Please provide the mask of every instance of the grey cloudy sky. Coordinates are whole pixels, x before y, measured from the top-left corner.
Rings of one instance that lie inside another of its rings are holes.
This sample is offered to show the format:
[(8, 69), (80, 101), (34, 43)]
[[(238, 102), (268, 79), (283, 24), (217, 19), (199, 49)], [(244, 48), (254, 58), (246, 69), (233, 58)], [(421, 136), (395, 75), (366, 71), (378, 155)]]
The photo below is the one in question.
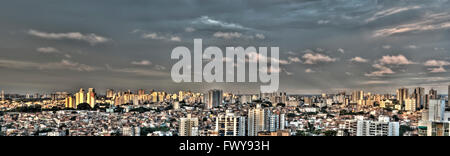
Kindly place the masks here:
[(52, 0), (3, 0), (0, 8), (0, 88), (9, 92), (27, 93), (59, 91), (74, 91), (81, 87), (92, 87), (102, 90), (106, 88), (125, 89), (135, 89), (140, 88), (172, 91), (185, 90), (204, 91), (205, 89), (216, 88), (243, 93), (259, 91), (259, 84), (221, 83), (211, 84), (201, 83), (197, 84), (191, 83), (175, 84), (170, 77), (170, 69), (176, 61), (170, 59), (171, 50), (178, 46), (186, 46), (192, 48), (194, 38), (202, 38), (205, 46), (217, 46), (223, 48), (227, 46), (280, 46), (280, 59), (284, 62), (281, 66), (281, 77), (280, 90), (292, 93), (317, 93), (344, 90), (363, 89), (374, 92), (390, 92), (399, 87), (414, 87), (419, 86), (438, 89), (442, 93), (446, 93), (450, 78), (450, 44), (450, 2), (446, 0), (254, 0), (247, 1), (235, 0), (108, 0), (101, 1), (83, 0), (70, 1)]

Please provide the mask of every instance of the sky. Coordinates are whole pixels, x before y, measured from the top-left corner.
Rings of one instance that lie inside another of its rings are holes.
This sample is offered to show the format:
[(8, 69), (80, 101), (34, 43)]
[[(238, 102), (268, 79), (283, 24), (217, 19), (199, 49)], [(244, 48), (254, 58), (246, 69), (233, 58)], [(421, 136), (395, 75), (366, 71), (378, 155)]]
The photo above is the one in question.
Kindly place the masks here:
[(216, 46), (223, 49), (228, 46), (280, 47), (280, 91), (285, 91), (291, 94), (307, 94), (330, 93), (341, 91), (362, 90), (378, 93), (394, 93), (396, 88), (404, 87), (411, 88), (417, 87), (434, 88), (446, 95), (450, 79), (450, 9), (450, 2), (446, 0), (272, 0), (205, 0), (78, 0), (74, 1), (46, 0), (33, 1), (25, 0), (2, 0), (0, 7), (0, 89), (10, 93), (27, 93), (65, 91), (72, 92), (82, 88), (94, 88), (101, 90), (112, 88), (119, 90), (152, 89), (173, 92), (180, 90), (204, 91), (215, 88), (240, 93), (258, 93), (260, 84), (254, 83), (173, 83), (170, 74), (171, 68), (177, 61), (169, 58), (174, 47), (185, 46), (192, 49), (194, 38), (202, 38), (205, 46)]

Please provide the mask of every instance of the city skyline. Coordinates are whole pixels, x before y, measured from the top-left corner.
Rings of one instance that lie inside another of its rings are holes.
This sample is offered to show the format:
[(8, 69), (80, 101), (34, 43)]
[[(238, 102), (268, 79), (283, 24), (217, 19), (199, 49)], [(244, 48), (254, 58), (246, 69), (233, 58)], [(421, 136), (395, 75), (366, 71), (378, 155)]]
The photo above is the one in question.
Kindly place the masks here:
[[(259, 94), (262, 92), (254, 91), (250, 92), (234, 91), (228, 91), (218, 88), (205, 89), (205, 91), (194, 90), (190, 89), (178, 90), (170, 90), (170, 91), (162, 89), (146, 89), (142, 88), (128, 89), (118, 89), (112, 88), (100, 89), (89, 87), (81, 88), (75, 88), (68, 90), (58, 90), (42, 92), (9, 92), (6, 90), (0, 90), (6, 94), (11, 94), (28, 95), (39, 94), (39, 95), (65, 92), (68, 93), (77, 93), (81, 89), (95, 89), (99, 95), (107, 96), (107, 90), (111, 90), (117, 92), (127, 92), (129, 91), (133, 93), (137, 93), (142, 90), (146, 93), (156, 92), (177, 93), (181, 91), (187, 91), (199, 93), (202, 93), (206, 95), (212, 90), (220, 90), (225, 93), (231, 93), (239, 95)], [(448, 85), (445, 90), (440, 91), (435, 88), (425, 88), (418, 86), (410, 88), (406, 87), (402, 87), (396, 88), (391, 91), (379, 92), (373, 92), (362, 89), (335, 90), (324, 91), (322, 92), (298, 93), (291, 93), (284, 91), (280, 90), (273, 93), (281, 92), (285, 92), (290, 95), (312, 95), (333, 94), (339, 94), (343, 92), (350, 94), (356, 91), (363, 91), (366, 95), (367, 93), (380, 94), (388, 94), (393, 95), (397, 94), (398, 88), (403, 88), (408, 89), (413, 94), (416, 88), (422, 88), (427, 91), (432, 90), (437, 91), (438, 95), (449, 95), (450, 91), (450, 85)]]
[[(176, 61), (170, 59), (170, 53), (176, 46), (185, 46), (191, 49), (194, 38), (203, 38), (205, 46), (217, 46), (223, 49), (227, 46), (253, 46), (280, 47), (280, 87), (279, 91), (295, 94), (318, 94), (331, 92), (361, 90), (376, 93), (395, 93), (397, 88), (411, 88), (422, 87), (428, 90), (432, 88), (437, 89), (439, 94), (446, 95), (450, 79), (450, 75), (447, 71), (450, 64), (448, 35), (450, 15), (448, 9), (450, 2), (445, 0), (423, 2), (418, 0), (401, 1), (379, 0), (357, 1), (332, 1), (328, 0), (308, 1), (298, 1), (284, 0), (275, 2), (267, 0), (245, 2), (239, 1), (202, 1), (196, 0), (174, 1), (125, 1), (113, 0), (106, 2), (94, 2), (85, 0), (70, 2), (47, 0), (33, 2), (15, 1), (5, 1), (0, 7), (0, 54), (0, 89), (8, 93), (49, 93), (58, 91), (75, 92), (80, 88), (95, 88), (102, 94), (108, 87), (121, 90), (145, 88), (173, 92), (181, 90), (189, 90), (206, 93), (209, 89), (216, 88), (229, 92), (258, 93), (260, 83), (173, 83), (170, 77), (170, 68)], [(53, 5), (38, 5), (49, 1)]]
[(274, 93), (262, 93), (254, 95), (239, 95), (231, 93), (225, 93), (221, 90), (213, 89), (206, 94), (184, 91), (173, 94), (164, 92), (147, 92), (141, 89), (136, 92), (107, 91), (106, 98), (96, 93), (96, 88), (80, 89), (76, 94), (66, 93), (58, 93), (47, 96), (22, 98), (14, 95), (6, 95), (2, 92), (0, 104), (0, 135), (15, 136), (449, 136), (450, 106), (446, 96), (439, 96), (436, 90), (427, 91), (420, 87), (416, 87), (412, 93), (409, 88), (398, 88), (396, 95), (374, 94), (363, 91), (354, 91), (350, 93), (326, 94), (314, 96), (290, 95), (284, 92)]

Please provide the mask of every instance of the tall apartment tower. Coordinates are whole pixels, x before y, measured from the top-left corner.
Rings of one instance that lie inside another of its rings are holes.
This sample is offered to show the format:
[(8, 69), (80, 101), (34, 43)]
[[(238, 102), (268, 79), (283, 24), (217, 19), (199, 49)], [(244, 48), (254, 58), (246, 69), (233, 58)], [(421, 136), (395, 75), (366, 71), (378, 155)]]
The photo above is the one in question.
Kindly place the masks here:
[(181, 118), (180, 121), (179, 126), (179, 136), (198, 136), (199, 134), (198, 128), (199, 122), (198, 118), (192, 118), (190, 114), (188, 114), (187, 118)]
[(265, 114), (264, 108), (263, 110), (259, 104), (257, 107), (258, 108), (250, 109), (248, 112), (248, 136), (257, 136), (258, 132), (264, 131), (265, 129)]
[(77, 93), (76, 93), (75, 97), (76, 95), (76, 106), (80, 105), (78, 104), (86, 103), (86, 97), (84, 89), (81, 88), (79, 92)]
[(420, 87), (416, 88), (415, 88), (414, 92), (414, 96), (416, 103), (416, 109), (419, 110), (425, 108), (425, 89)]
[(398, 100), (400, 105), (404, 105), (405, 104), (405, 100), (408, 99), (409, 95), (409, 89), (407, 88), (401, 88), (397, 90), (397, 100)]
[(438, 99), (438, 94), (437, 90), (431, 89), (429, 92), (430, 99)]
[(113, 98), (114, 96), (114, 90), (112, 89), (107, 89), (106, 92), (106, 97), (109, 98)]
[(446, 106), (450, 108), (450, 84), (448, 87), (448, 95), (447, 98), (448, 96), (448, 101)]
[(221, 136), (245, 136), (246, 134), (245, 129), (246, 131), (246, 127), (245, 123), (246, 118), (245, 117), (237, 116), (230, 112), (227, 112), (224, 116), (224, 114), (219, 115), (216, 119), (216, 132), (218, 132), (218, 135)]
[(445, 100), (433, 99), (431, 99), (429, 103), (429, 109), (428, 111), (429, 115), (428, 119), (431, 121), (440, 122), (444, 120), (445, 112)]
[(93, 88), (89, 88), (89, 90), (87, 94), (87, 99), (86, 97), (87, 103), (91, 106), (89, 107), (94, 108), (96, 103), (96, 96), (95, 89)]
[(285, 114), (284, 114), (280, 112), (274, 112), (276, 113), (272, 113), (272, 115), (270, 117), (269, 123), (266, 123), (264, 124), (269, 125), (268, 129), (266, 129), (266, 131), (275, 132), (279, 130), (284, 130), (285, 128)]
[(76, 98), (72, 97), (74, 96), (69, 95), (66, 99), (65, 102), (65, 107), (68, 108), (72, 108), (76, 109)]
[(0, 97), (2, 101), (5, 101), (5, 93), (3, 89), (1, 92), (1, 97)]
[(354, 91), (352, 95), (352, 102), (354, 103), (358, 103), (359, 101), (364, 99), (364, 91)]
[(210, 90), (208, 93), (207, 104), (207, 108), (209, 109), (213, 109), (211, 108), (217, 107), (222, 105), (223, 95), (223, 91), (221, 90)]

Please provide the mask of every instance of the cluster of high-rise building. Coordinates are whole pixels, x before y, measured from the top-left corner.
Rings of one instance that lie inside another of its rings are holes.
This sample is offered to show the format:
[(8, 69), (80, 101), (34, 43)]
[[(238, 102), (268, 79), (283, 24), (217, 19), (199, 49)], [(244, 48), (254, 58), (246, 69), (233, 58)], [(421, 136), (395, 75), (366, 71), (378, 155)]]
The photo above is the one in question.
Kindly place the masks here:
[(70, 108), (77, 109), (80, 104), (87, 104), (91, 107), (89, 108), (94, 108), (96, 104), (97, 95), (94, 88), (89, 88), (88, 92), (84, 92), (86, 91), (84, 89), (80, 89), (80, 91), (73, 95), (68, 95), (66, 99), (65, 100), (65, 106), (66, 108)]
[(409, 95), (409, 89), (407, 88), (402, 88), (397, 90), (397, 99), (400, 105), (404, 106), (405, 110), (408, 111), (416, 111), (428, 108), (431, 100), (439, 99), (440, 98), (437, 92), (437, 90), (431, 89), (428, 94), (425, 94), (425, 89), (420, 87), (416, 88), (415, 88), (413, 93)]
[[(328, 98), (322, 103), (325, 104), (336, 103), (341, 103), (346, 105), (353, 104), (364, 106), (378, 106), (384, 108), (390, 108), (398, 110), (402, 110), (406, 111), (413, 112), (425, 109), (427, 109), (431, 100), (439, 99), (443, 98), (438, 95), (437, 90), (431, 89), (429, 90), (428, 94), (425, 93), (425, 89), (420, 87), (416, 87), (411, 94), (409, 88), (403, 88), (397, 89), (395, 96), (388, 94), (378, 94), (366, 93), (363, 91), (353, 91), (350, 97), (346, 97), (344, 93), (338, 94), (333, 97), (333, 99)], [(309, 99), (305, 99), (305, 103), (312, 103)]]
[(190, 91), (181, 91), (177, 93), (173, 94), (171, 94), (164, 92), (150, 91), (148, 92), (143, 89), (139, 89), (136, 94), (130, 91), (122, 92), (114, 92), (114, 90), (108, 88), (106, 97), (109, 101), (109, 103), (116, 105), (130, 104), (137, 105), (162, 102), (178, 102), (195, 103), (199, 103), (203, 102), (203, 94), (199, 93), (194, 93)]
[(247, 131), (247, 135), (250, 136), (258, 136), (258, 133), (266, 131), (273, 132), (275, 132), (279, 130), (284, 130), (286, 125), (285, 120), (285, 114), (282, 112), (278, 111), (274, 111), (268, 108), (261, 108), (261, 105), (257, 105), (256, 108), (250, 109), (248, 112), (247, 122), (248, 124)]
[(345, 123), (341, 125), (337, 135), (340, 136), (399, 136), (400, 134), (400, 126), (399, 122), (391, 122), (389, 117), (385, 116), (379, 116), (378, 121), (366, 120), (362, 116), (358, 116), (354, 118), (356, 119), (344, 121), (346, 122)]
[(446, 101), (443, 99), (433, 99), (429, 101), (428, 109), (424, 110), (422, 113), (422, 119), (419, 123), (419, 134), (423, 136), (450, 136), (450, 111), (446, 111)]
[[(234, 111), (228, 110), (223, 113), (218, 114), (214, 119), (215, 123), (215, 128), (211, 135), (222, 136), (258, 136), (262, 133), (269, 132), (276, 132), (285, 130), (287, 123), (285, 119), (285, 114), (279, 110), (273, 110), (269, 108), (263, 108), (259, 105), (255, 108), (248, 110), (248, 116), (243, 116), (233, 112)], [(181, 118), (180, 121), (179, 134), (182, 136), (199, 136), (199, 119), (191, 117), (189, 113), (187, 118)]]
[[(107, 90), (105, 95), (98, 95), (93, 87), (87, 90), (81, 89), (75, 93), (57, 92), (49, 94), (22, 96), (2, 93), (1, 98), (6, 99), (0, 111), (15, 111), (15, 107), (41, 106), (46, 109), (54, 110), (55, 107), (81, 109), (80, 105), (87, 106), (94, 108), (103, 115), (113, 114), (118, 118), (122, 118), (122, 113), (133, 114), (140, 118), (140, 113), (145, 112), (143, 118), (148, 118), (146, 126), (132, 121), (126, 124), (122, 124), (113, 131), (102, 132), (101, 135), (113, 135), (117, 134), (131, 136), (148, 135), (146, 132), (153, 132), (149, 135), (212, 136), (274, 136), (307, 135), (318, 136), (327, 135), (350, 136), (395, 136), (404, 135), (413, 136), (417, 135), (428, 136), (449, 136), (450, 114), (445, 96), (441, 95), (434, 89), (427, 91), (423, 88), (417, 87), (412, 90), (407, 88), (397, 89), (396, 94), (377, 94), (361, 91), (353, 91), (349, 94), (342, 92), (335, 94), (307, 95), (289, 95), (283, 92), (273, 93), (247, 94), (239, 94), (227, 93), (217, 89), (210, 90), (205, 93), (196, 93), (188, 91), (169, 93), (162, 91), (147, 91), (143, 89), (136, 90), (136, 92)], [(3, 122), (0, 133), (14, 135), (30, 134), (33, 130), (21, 131), (26, 124), (20, 124), (8, 129)], [(69, 123), (78, 116), (67, 111), (59, 114)], [(99, 122), (106, 124), (109, 122), (105, 116), (95, 121), (84, 121), (88, 123)], [(58, 134), (83, 135), (88, 133), (66, 133), (56, 127), (52, 130), (59, 130)], [(82, 114), (91, 112), (78, 110), (77, 112), (83, 117), (83, 121), (90, 118)], [(13, 122), (15, 114), (10, 113), (6, 121)], [(159, 120), (158, 126), (153, 125), (153, 120)], [(28, 123), (33, 123), (27, 118), (20, 118)], [(26, 100), (34, 96), (41, 97), (30, 100)], [(101, 134), (93, 128), (96, 134)], [(48, 125), (53, 126), (54, 122)]]

